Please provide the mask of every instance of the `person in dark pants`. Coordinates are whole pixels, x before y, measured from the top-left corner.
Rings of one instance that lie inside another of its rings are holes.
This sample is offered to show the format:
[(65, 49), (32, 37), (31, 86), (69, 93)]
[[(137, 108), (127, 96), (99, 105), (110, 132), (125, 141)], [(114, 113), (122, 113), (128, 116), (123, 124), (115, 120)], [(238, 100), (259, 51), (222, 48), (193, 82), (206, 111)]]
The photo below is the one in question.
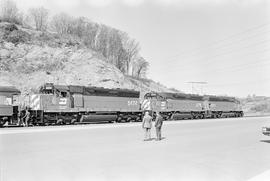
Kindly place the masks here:
[(151, 139), (151, 132), (152, 122), (152, 118), (149, 114), (149, 112), (146, 112), (144, 117), (143, 118), (142, 127), (145, 131), (145, 137), (144, 141), (150, 141)]
[(24, 117), (22, 119), (26, 120), (25, 121), (25, 126), (28, 126), (29, 124), (30, 117), (30, 113), (28, 109), (29, 108), (26, 108)]
[(163, 118), (159, 112), (157, 112), (155, 121), (156, 135), (157, 138), (156, 139), (157, 141), (161, 140), (161, 130), (163, 122)]
[(19, 110), (18, 115), (18, 125), (20, 126), (24, 126), (25, 125), (23, 119), (23, 114), (21, 110)]

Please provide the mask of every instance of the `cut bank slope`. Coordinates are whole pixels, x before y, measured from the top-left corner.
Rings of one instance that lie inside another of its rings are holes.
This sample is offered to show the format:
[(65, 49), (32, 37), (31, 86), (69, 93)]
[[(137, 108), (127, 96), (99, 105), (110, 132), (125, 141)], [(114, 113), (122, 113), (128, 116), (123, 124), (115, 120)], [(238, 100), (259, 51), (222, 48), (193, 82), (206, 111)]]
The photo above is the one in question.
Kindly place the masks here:
[(151, 80), (145, 79), (140, 79), (124, 75), (120, 70), (110, 63), (102, 56), (97, 52), (85, 47), (77, 40), (71, 37), (60, 37), (56, 34), (52, 33), (45, 33), (29, 29), (23, 28), (20, 26), (8, 23), (0, 23), (0, 85), (10, 85), (15, 86), (21, 90), (24, 94), (36, 91), (41, 85), (47, 82), (65, 85), (74, 85), (93, 86), (111, 88), (124, 88), (145, 91), (164, 91), (173, 92), (173, 90)]

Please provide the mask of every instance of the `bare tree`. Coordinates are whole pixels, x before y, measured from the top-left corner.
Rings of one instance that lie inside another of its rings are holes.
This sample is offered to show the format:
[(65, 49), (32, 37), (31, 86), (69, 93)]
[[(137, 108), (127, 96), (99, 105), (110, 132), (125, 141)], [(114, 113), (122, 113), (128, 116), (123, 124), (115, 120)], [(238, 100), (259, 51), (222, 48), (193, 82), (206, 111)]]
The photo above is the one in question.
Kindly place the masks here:
[(75, 35), (80, 38), (84, 38), (82, 37), (87, 33), (87, 29), (86, 31), (87, 25), (91, 22), (88, 22), (88, 19), (84, 17), (81, 17), (73, 19), (73, 23), (72, 23), (73, 25), (71, 30), (71, 34)]
[(66, 34), (70, 34), (72, 31), (73, 23), (72, 25), (73, 21), (73, 18), (70, 16), (64, 13), (62, 13), (55, 15), (52, 19), (51, 24), (52, 28), (58, 33), (62, 35)]
[(9, 23), (22, 23), (20, 22), (19, 22), (18, 15), (18, 9), (16, 3), (12, 0), (2, 0), (1, 3), (0, 16), (2, 21), (11, 22)]
[(143, 57), (139, 57), (138, 60), (137, 58), (135, 62), (134, 60), (133, 75), (134, 76), (139, 78), (143, 78), (146, 77), (146, 73), (148, 69), (149, 65), (149, 64)]
[(43, 7), (39, 7), (37, 8), (31, 8), (29, 11), (29, 13), (35, 24), (35, 26), (36, 30), (45, 31), (47, 28), (48, 14), (49, 14), (48, 10)]
[(126, 67), (126, 73), (129, 75), (133, 74), (132, 73), (132, 69), (130, 68), (131, 66), (131, 62), (134, 61), (138, 54), (140, 49), (139, 44), (136, 40), (129, 38), (129, 37), (126, 33), (122, 33), (122, 40), (123, 48), (125, 49), (126, 53), (126, 57), (125, 61)]
[(90, 48), (95, 49), (96, 41), (96, 36), (98, 32), (99, 28), (99, 25), (96, 23), (88, 22), (85, 27), (85, 31), (83, 37), (83, 41), (86, 46)]

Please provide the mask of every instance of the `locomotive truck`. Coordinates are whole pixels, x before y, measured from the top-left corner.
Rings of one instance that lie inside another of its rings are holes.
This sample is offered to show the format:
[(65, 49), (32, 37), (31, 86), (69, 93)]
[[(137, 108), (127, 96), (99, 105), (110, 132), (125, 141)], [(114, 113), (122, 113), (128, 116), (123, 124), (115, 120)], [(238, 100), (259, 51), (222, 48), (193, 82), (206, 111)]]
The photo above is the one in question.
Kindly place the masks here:
[[(188, 119), (211, 118), (234, 117), (238, 117), (243, 116), (239, 101), (232, 97), (204, 96), (192, 94), (157, 92), (149, 92), (144, 95), (139, 95), (143, 92), (125, 89), (110, 89), (98, 87), (91, 87), (68, 85), (70, 86), (59, 85), (55, 85), (51, 83), (47, 83), (42, 86), (37, 94), (32, 94), (27, 98), (23, 100), (29, 100), (20, 104), (27, 105), (31, 114), (31, 125), (47, 125), (70, 124), (82, 124), (94, 122), (120, 122), (141, 121), (145, 111), (149, 111), (154, 117), (156, 111), (159, 111), (165, 119)], [(17, 108), (13, 107), (13, 114), (9, 111), (9, 117), (5, 116), (5, 119), (16, 120)], [(10, 95), (19, 94), (18, 90), (14, 92), (10, 91)], [(144, 98), (141, 101), (140, 97)], [(3, 113), (3, 108), (1, 108)]]

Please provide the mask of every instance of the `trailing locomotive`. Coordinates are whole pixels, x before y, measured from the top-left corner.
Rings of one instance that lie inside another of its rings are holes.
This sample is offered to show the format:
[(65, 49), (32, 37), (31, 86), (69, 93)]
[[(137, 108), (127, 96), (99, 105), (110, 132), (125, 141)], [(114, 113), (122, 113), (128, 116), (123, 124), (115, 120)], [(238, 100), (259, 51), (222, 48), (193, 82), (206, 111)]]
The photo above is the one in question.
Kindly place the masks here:
[[(97, 87), (71, 86), (55, 85), (50, 82), (41, 87), (38, 93), (29, 95), (20, 101), (20, 107), (27, 107), (31, 115), (30, 125), (48, 125), (71, 124), (82, 124), (96, 122), (122, 122), (141, 121), (145, 111), (149, 111), (154, 117), (156, 111), (160, 111), (165, 119), (196, 119), (209, 118), (238, 117), (243, 116), (239, 101), (231, 97), (204, 96), (192, 94), (157, 92), (150, 92), (143, 95), (139, 91), (124, 89), (109, 89)], [(18, 113), (23, 111), (18, 110), (18, 103), (15, 98), (21, 93), (15, 88), (0, 88), (0, 126), (7, 122), (14, 125), (18, 123)], [(142, 101), (139, 97), (143, 97)]]
[(14, 87), (5, 87), (1, 86), (0, 89), (0, 126), (1, 128), (4, 124), (15, 125), (16, 125), (18, 120), (17, 118), (18, 112), (18, 105), (16, 105), (16, 95), (17, 97), (20, 93), (20, 91)]
[(158, 111), (167, 119), (196, 119), (211, 118), (234, 117), (243, 117), (243, 112), (241, 109), (240, 102), (232, 97), (222, 97), (207, 95), (204, 96), (192, 94), (174, 93), (167, 93), (162, 92), (158, 93), (152, 92), (146, 94), (144, 100), (142, 104), (142, 108), (149, 111), (153, 112)]

